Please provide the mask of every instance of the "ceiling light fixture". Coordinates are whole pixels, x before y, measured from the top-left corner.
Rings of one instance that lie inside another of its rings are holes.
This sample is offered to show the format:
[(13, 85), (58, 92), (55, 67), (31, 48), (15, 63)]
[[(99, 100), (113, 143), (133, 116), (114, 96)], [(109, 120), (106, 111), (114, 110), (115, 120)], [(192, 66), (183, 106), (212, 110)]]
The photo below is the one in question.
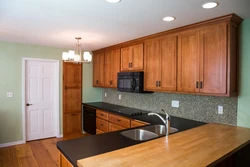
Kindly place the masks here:
[(177, 18), (170, 16), (166, 16), (168, 17), (164, 17), (163, 20), (166, 21), (172, 21), (176, 19)]
[(62, 54), (62, 58), (64, 62), (70, 62), (78, 64), (83, 63), (90, 63), (92, 60), (92, 56), (90, 52), (86, 51), (85, 51), (82, 56), (82, 51), (81, 46), (82, 48), (81, 42), (80, 44), (81, 37), (75, 37), (75, 38), (77, 41), (76, 45), (75, 50), (70, 50), (67, 52), (63, 52)]
[(204, 4), (201, 6), (205, 9), (209, 9), (214, 8), (219, 5), (217, 4), (219, 3), (213, 2), (208, 2)]
[(122, 0), (106, 0), (107, 2), (112, 3), (117, 3), (121, 1)]

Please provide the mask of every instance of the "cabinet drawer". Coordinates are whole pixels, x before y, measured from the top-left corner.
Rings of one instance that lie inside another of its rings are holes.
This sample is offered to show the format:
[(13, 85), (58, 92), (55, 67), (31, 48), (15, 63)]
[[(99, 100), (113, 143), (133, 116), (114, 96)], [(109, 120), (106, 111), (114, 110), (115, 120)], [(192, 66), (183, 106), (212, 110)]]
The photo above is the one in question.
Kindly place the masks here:
[(129, 119), (119, 116), (111, 114), (109, 116), (109, 121), (114, 123), (120, 126), (122, 126), (126, 128), (130, 128), (130, 119)]
[(98, 129), (96, 129), (96, 134), (99, 134), (106, 133)]
[(131, 128), (136, 127), (144, 126), (145, 125), (149, 124), (149, 123), (137, 120), (132, 120), (131, 123)]
[(96, 128), (104, 132), (108, 132), (108, 122), (99, 118), (96, 118)]
[(121, 130), (126, 129), (126, 128), (112, 123), (109, 123), (109, 132), (111, 132)]
[(108, 113), (101, 110), (96, 110), (96, 116), (105, 120), (108, 120)]

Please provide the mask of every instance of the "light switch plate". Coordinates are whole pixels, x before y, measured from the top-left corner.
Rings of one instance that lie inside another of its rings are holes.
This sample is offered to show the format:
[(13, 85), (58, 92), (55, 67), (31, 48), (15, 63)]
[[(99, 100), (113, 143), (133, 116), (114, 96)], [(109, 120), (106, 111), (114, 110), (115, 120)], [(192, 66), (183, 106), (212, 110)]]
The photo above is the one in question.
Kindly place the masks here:
[(104, 96), (107, 97), (107, 93), (105, 91)]
[(171, 106), (175, 108), (179, 108), (179, 101), (175, 100), (172, 100), (172, 102)]
[(121, 95), (118, 96), (119, 100), (121, 100)]
[(7, 97), (13, 97), (13, 92), (7, 92)]

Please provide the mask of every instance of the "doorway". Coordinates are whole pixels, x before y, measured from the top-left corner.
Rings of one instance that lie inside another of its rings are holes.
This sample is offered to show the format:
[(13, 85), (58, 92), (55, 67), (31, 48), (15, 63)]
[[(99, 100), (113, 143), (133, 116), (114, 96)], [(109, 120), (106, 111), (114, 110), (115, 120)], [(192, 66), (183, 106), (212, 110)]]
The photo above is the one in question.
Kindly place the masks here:
[(24, 141), (28, 141), (46, 138), (55, 137), (55, 136), (60, 137), (59, 130), (59, 60), (43, 59), (27, 58), (23, 58), (23, 72), (22, 70), (23, 78), (23, 135)]

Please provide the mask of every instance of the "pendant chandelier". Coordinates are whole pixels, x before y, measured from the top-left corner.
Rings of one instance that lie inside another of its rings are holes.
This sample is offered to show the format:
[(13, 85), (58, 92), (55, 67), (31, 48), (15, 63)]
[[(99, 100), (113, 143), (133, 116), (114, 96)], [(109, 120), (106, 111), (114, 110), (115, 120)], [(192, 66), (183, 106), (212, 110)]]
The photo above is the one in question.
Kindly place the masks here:
[(62, 54), (62, 58), (64, 62), (70, 62), (78, 64), (81, 63), (90, 63), (92, 60), (92, 56), (90, 52), (86, 51), (85, 50), (82, 56), (82, 51), (81, 46), (82, 48), (81, 42), (80, 44), (81, 37), (75, 37), (75, 38), (77, 41), (75, 48), (75, 50), (70, 50), (67, 52), (63, 52)]

